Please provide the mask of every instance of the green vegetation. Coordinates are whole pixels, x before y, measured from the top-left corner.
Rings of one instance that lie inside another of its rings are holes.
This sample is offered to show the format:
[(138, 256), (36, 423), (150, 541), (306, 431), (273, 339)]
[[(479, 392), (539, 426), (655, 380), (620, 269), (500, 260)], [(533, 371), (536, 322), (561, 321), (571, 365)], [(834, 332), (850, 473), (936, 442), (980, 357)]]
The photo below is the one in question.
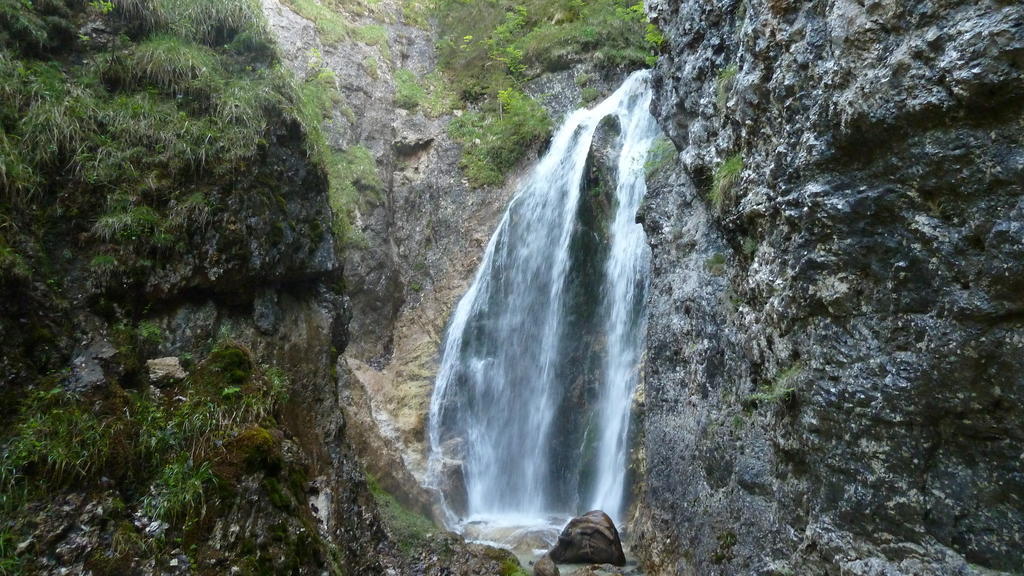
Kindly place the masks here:
[(398, 546), (401, 553), (407, 557), (413, 557), (415, 553), (424, 548), (430, 548), (438, 544), (444, 545), (444, 539), (435, 538), (438, 532), (437, 528), (430, 520), (418, 513), (410, 510), (397, 501), (394, 497), (382, 488), (372, 476), (367, 475), (367, 483), (381, 514), (389, 533)]
[(718, 547), (713, 553), (711, 559), (713, 563), (718, 564), (726, 563), (732, 560), (734, 557), (733, 549), (737, 542), (737, 537), (735, 533), (730, 530), (717, 535)]
[(388, 42), (387, 29), (381, 25), (364, 25), (354, 29), (354, 39), (367, 45), (374, 46), (378, 48), (382, 57), (386, 61), (391, 61), (390, 48)]
[[(440, 62), (459, 98), (477, 108), (452, 123), (452, 136), (463, 145), (463, 168), (471, 184), (477, 186), (499, 184), (533, 144), (550, 136), (550, 123), (543, 109), (522, 92), (522, 83), (541, 72), (562, 69), (585, 58), (609, 66), (636, 68), (652, 64), (665, 39), (647, 20), (641, 3), (628, 0), (599, 0), (594, 2), (523, 0), (438, 0), (437, 14), (441, 35), (439, 43)], [(583, 95), (594, 100), (599, 97), (593, 89)]]
[(365, 202), (370, 199), (378, 199), (384, 188), (378, 173), (375, 158), (367, 148), (360, 146), (353, 146), (343, 151), (329, 150), (327, 157), (328, 174), (330, 178), (329, 199), (334, 216), (334, 232), (344, 245), (357, 245), (363, 241), (359, 232), (351, 227), (352, 215), (365, 207)]
[[(284, 126), (296, 121), (303, 129), (305, 143), (314, 162), (330, 169), (321, 125), (324, 110), (345, 109), (330, 74), (319, 70), (300, 82), (282, 67), (271, 45), (258, 1), (252, 0), (121, 0), (89, 6), (73, 0), (29, 3), (9, 0), (0, 3), (0, 34), (5, 40), (0, 55), (0, 194), (4, 217), (34, 221), (32, 229), (58, 228), (90, 239), (85, 260), (100, 285), (147, 277), (153, 268), (187, 250), (218, 217), (226, 194), (230, 194), (239, 178), (251, 174)], [(122, 34), (93, 53), (88, 37), (68, 36), (77, 11), (90, 10)], [(379, 31), (367, 30), (369, 42), (380, 37)], [(20, 236), (19, 243), (39, 241)], [(82, 55), (65, 59), (70, 50)]]
[(761, 406), (786, 405), (794, 400), (796, 393), (796, 382), (802, 371), (802, 366), (797, 363), (780, 372), (770, 383), (760, 386), (758, 391), (746, 397), (743, 403), (745, 407), (750, 408)]
[(598, 100), (601, 95), (600, 91), (596, 88), (591, 87), (587, 87), (582, 89), (581, 94), (581, 99), (584, 104), (590, 104)]
[(437, 15), (442, 36), (439, 45), (441, 64), (451, 76), (460, 97), (468, 101), (477, 101), (518, 85), (524, 79), (546, 70), (564, 69), (573, 62), (585, 58), (612, 66), (620, 65), (635, 68), (653, 64), (653, 57), (665, 41), (659, 31), (647, 22), (642, 3), (628, 0), (599, 0), (592, 2), (573, 0), (490, 0), (484, 1), (438, 0)]
[(727, 260), (724, 254), (720, 253), (716, 253), (705, 260), (705, 267), (713, 276), (719, 276), (724, 273)]
[(658, 173), (672, 165), (677, 155), (676, 147), (666, 136), (659, 136), (653, 143), (649, 151), (647, 159), (645, 163), (645, 173), (648, 178)]
[(430, 28), (430, 21), (433, 5), (432, 0), (402, 0), (401, 6), (402, 8), (402, 19), (405, 24), (426, 30)]
[(164, 333), (161, 327), (154, 322), (148, 321), (142, 321), (138, 327), (138, 337), (141, 342), (147, 344), (159, 344), (164, 338)]
[(23, 573), (22, 563), (16, 554), (17, 543), (14, 535), (5, 530), (0, 530), (0, 576), (15, 576)]
[(348, 40), (353, 40), (379, 47), (385, 58), (390, 59), (385, 28), (377, 25), (359, 26), (347, 18), (346, 14), (357, 16), (373, 16), (380, 20), (385, 20), (386, 13), (381, 8), (379, 0), (285, 0), (283, 2), (300, 15), (314, 23), (319, 39), (326, 44), (336, 44)]
[(502, 561), (499, 572), (500, 576), (529, 576), (529, 575), (515, 558), (507, 558)]
[(743, 254), (747, 256), (748, 258), (752, 258), (757, 252), (759, 248), (759, 243), (755, 238), (748, 236), (743, 237), (741, 246)]
[(379, 199), (383, 189), (374, 157), (369, 150), (361, 146), (352, 146), (344, 150), (335, 149), (328, 144), (321, 123), (330, 118), (333, 111), (339, 108), (351, 115), (336, 85), (336, 78), (333, 72), (325, 68), (316, 68), (319, 64), (314, 62), (307, 78), (298, 84), (299, 106), (296, 114), (307, 135), (307, 148), (311, 157), (326, 168), (329, 184), (329, 200), (334, 217), (332, 228), (338, 241), (344, 246), (359, 245), (362, 236), (351, 225), (355, 213), (369, 201)]
[(729, 92), (739, 71), (738, 65), (731, 64), (720, 71), (716, 78), (715, 84), (716, 90), (716, 103), (719, 110), (724, 110), (728, 99)]
[(61, 487), (91, 477), (104, 469), (111, 456), (111, 449), (115, 426), (92, 412), (71, 402), (59, 388), (33, 394), (21, 412), (26, 416), (14, 427), (14, 438), (8, 444), (0, 462), (0, 487), (5, 491), (14, 491), (27, 478), (40, 478), (51, 486)]
[(326, 44), (336, 44), (348, 39), (352, 32), (352, 26), (336, 8), (335, 4), (331, 2), (322, 2), (315, 0), (284, 0), (284, 3), (305, 18), (313, 22), (316, 28), (319, 39)]
[(452, 121), (449, 128), (453, 137), (464, 146), (461, 165), (471, 184), (475, 186), (498, 185), (502, 183), (506, 174), (513, 168), (530, 146), (548, 137), (551, 130), (551, 123), (545, 110), (535, 101), (521, 92), (510, 88), (500, 92), (495, 106), (488, 106), (479, 111), (468, 112)]
[(743, 170), (744, 164), (742, 156), (739, 153), (726, 159), (715, 171), (710, 198), (716, 208), (721, 209), (724, 205), (735, 184)]
[[(173, 544), (179, 538), (202, 538), (194, 530), (218, 507), (230, 503), (240, 474), (262, 474), (266, 477), (302, 474), (298, 469), (284, 470), (278, 443), (265, 427), (276, 427), (275, 415), (287, 396), (287, 378), (276, 368), (258, 366), (249, 351), (236, 344), (224, 344), (210, 353), (183, 382), (162, 393), (143, 390), (124, 390), (116, 385), (83, 398), (57, 388), (32, 392), (19, 408), (8, 436), (0, 440), (4, 447), (0, 463), (0, 493), (4, 493), (3, 510), (12, 521), (51, 501), (55, 492), (74, 486), (76, 490), (91, 490), (105, 482), (115, 481), (119, 504), (109, 512), (111, 520), (126, 522), (126, 530), (117, 529), (114, 538), (119, 542), (114, 556), (139, 550), (142, 537), (128, 519), (132, 508), (168, 524)], [(0, 549), (0, 568), (12, 561), (5, 549)]]
[(398, 107), (408, 110), (413, 110), (418, 107), (426, 95), (426, 90), (419, 84), (415, 74), (410, 70), (404, 69), (400, 69), (395, 72), (394, 77), (396, 86), (395, 103)]
[(152, 492), (143, 499), (142, 511), (149, 516), (170, 523), (184, 521), (186, 527), (190, 527), (206, 513), (206, 494), (217, 480), (208, 461), (196, 465), (186, 455), (182, 454), (164, 468), (152, 488)]
[(419, 79), (410, 69), (400, 69), (395, 72), (394, 76), (396, 87), (395, 102), (398, 107), (408, 110), (420, 110), (430, 117), (436, 117), (450, 112), (457, 105), (457, 100), (447, 85), (443, 75), (438, 72), (434, 72)]

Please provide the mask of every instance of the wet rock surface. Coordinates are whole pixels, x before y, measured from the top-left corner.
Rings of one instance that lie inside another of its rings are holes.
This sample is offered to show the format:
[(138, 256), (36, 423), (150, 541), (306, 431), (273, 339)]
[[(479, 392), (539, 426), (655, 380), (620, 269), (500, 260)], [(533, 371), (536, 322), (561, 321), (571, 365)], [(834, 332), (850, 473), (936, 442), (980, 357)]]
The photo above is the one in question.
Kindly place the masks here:
[(551, 558), (550, 554), (544, 554), (535, 564), (533, 568), (533, 576), (560, 576), (560, 570)]
[(655, 72), (655, 114), (679, 151), (678, 164), (652, 176), (642, 218), (654, 252), (641, 449), (640, 507), (632, 525), (638, 554), (651, 574), (1011, 574), (1024, 564), (1024, 521), (1021, 446), (1024, 347), (1022, 246), (1024, 177), (1021, 116), (1024, 105), (1024, 7), (1017, 3), (934, 0), (911, 3), (757, 1), (708, 3), (653, 0), (647, 4), (670, 43)]
[(561, 563), (607, 563), (620, 566), (625, 565), (625, 558), (618, 532), (610, 517), (601, 511), (596, 510), (572, 519), (559, 535), (557, 544), (549, 553), (551, 560)]

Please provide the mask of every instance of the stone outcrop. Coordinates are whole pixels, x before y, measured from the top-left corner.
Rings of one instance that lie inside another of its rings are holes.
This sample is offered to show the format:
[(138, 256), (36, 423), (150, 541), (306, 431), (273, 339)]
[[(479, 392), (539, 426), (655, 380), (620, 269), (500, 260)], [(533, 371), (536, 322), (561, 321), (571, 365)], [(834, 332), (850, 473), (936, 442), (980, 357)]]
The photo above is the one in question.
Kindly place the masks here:
[(650, 574), (981, 574), (1014, 572), (1024, 565), (1024, 507), (1021, 503), (1024, 373), (1024, 125), (1024, 7), (1015, 2), (934, 0), (906, 3), (840, 1), (819, 3), (772, 0), (705, 2), (651, 0), (647, 7), (666, 34), (668, 47), (656, 70), (654, 111), (679, 152), (678, 163), (652, 176), (643, 219), (654, 253), (639, 465), (643, 467), (633, 528), (637, 551)]
[(534, 576), (560, 576), (560, 570), (551, 558), (549, 554), (545, 554), (534, 564), (533, 573)]
[(611, 518), (602, 511), (594, 510), (571, 520), (559, 536), (557, 544), (549, 553), (551, 560), (561, 563), (607, 563), (620, 566), (625, 565), (625, 557), (618, 532)]
[(157, 385), (171, 383), (179, 381), (185, 377), (186, 373), (181, 365), (180, 359), (176, 357), (164, 357), (146, 360), (149, 381)]

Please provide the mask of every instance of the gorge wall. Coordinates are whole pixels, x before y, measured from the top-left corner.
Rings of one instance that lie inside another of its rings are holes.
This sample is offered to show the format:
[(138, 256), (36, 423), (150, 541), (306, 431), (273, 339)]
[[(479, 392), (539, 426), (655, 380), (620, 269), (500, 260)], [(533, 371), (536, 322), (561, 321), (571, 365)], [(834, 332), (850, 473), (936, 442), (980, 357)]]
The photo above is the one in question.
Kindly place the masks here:
[(762, 0), (699, 2), (651, 0), (648, 10), (669, 41), (655, 72), (655, 114), (679, 151), (678, 162), (665, 164), (652, 178), (642, 218), (654, 253), (639, 465), (643, 471), (633, 537), (650, 574), (1016, 574), (1024, 563), (1024, 463), (1022, 459), (1024, 371), (1024, 8), (1018, 2), (924, 0), (911, 2)]
[[(374, 259), (387, 271), (390, 255), (350, 250), (337, 228), (348, 207), (335, 204), (337, 176), (324, 163), (321, 144), (347, 150), (357, 144), (390, 158), (391, 85), (372, 86), (390, 96), (375, 100), (358, 78), (371, 76), (364, 68), (341, 67), (349, 76), (322, 87), (320, 59), (308, 44), (298, 56), (275, 40), (283, 25), (313, 26), (273, 2), (59, 1), (0, 3), (0, 200), (0, 426), (0, 574), (467, 574), (515, 572), (513, 555), (448, 536), (401, 504), (364, 473), (360, 428), (369, 410), (354, 404), (336, 361), (349, 345), (352, 314), (369, 306), (364, 285), (380, 279), (347, 258)], [(374, 165), (360, 172), (351, 154), (341, 176), (370, 197), (382, 187)], [(366, 35), (347, 46), (361, 65), (389, 45)], [(372, 288), (379, 298), (395, 300), (395, 287), (386, 280)], [(358, 94), (359, 116), (336, 100)], [(372, 235), (375, 220), (355, 226)], [(333, 121), (336, 129), (321, 134), (320, 123)]]
[[(0, 387), (3, 460), (0, 470), (0, 569), (53, 574), (198, 573), (513, 574), (512, 556), (449, 536), (408, 511), (432, 512), (423, 490), (425, 423), (442, 337), (451, 308), (467, 288), (497, 220), (542, 144), (534, 143), (504, 185), (472, 186), (459, 166), (461, 149), (447, 127), (466, 110), (434, 111), (399, 101), (404, 73), (424, 83), (436, 70), (435, 33), (419, 1), (348, 2), (329, 14), (314, 1), (0, 1), (0, 289)], [(652, 251), (647, 349), (635, 410), (637, 432), (630, 475), (636, 486), (628, 537), (648, 574), (879, 575), (1014, 574), (1024, 565), (1024, 8), (1012, 0), (815, 0), (649, 0), (647, 9), (667, 39), (653, 76), (655, 114), (666, 136), (648, 162), (648, 198), (640, 214)], [(553, 120), (615, 88), (643, 51), (626, 66), (551, 39), (558, 49), (523, 81), (523, 91), (540, 99)], [(322, 121), (325, 145), (344, 155), (358, 202), (336, 206), (329, 173), (311, 150), (311, 136)], [(295, 91), (323, 77), (334, 90), (326, 114), (303, 119)], [(167, 512), (176, 479), (206, 471), (177, 513)], [(608, 200), (594, 193), (584, 209), (592, 226)], [(170, 359), (171, 374), (149, 371), (146, 360)], [(351, 212), (345, 235), (333, 233), (339, 212)], [(220, 419), (197, 426), (192, 412)], [(602, 188), (598, 166), (587, 185)]]

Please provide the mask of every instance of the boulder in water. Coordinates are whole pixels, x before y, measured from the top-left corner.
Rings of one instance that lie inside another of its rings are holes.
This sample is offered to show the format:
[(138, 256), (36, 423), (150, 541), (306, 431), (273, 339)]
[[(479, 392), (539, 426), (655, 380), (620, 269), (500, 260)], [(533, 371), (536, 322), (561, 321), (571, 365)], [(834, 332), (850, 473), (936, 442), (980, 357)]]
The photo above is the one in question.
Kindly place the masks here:
[(549, 553), (552, 560), (561, 563), (607, 563), (622, 567), (625, 563), (625, 558), (618, 532), (611, 518), (601, 510), (594, 510), (571, 520), (559, 536), (557, 544)]
[(536, 562), (533, 569), (533, 576), (560, 576), (560, 571), (551, 558), (550, 554), (546, 554)]

